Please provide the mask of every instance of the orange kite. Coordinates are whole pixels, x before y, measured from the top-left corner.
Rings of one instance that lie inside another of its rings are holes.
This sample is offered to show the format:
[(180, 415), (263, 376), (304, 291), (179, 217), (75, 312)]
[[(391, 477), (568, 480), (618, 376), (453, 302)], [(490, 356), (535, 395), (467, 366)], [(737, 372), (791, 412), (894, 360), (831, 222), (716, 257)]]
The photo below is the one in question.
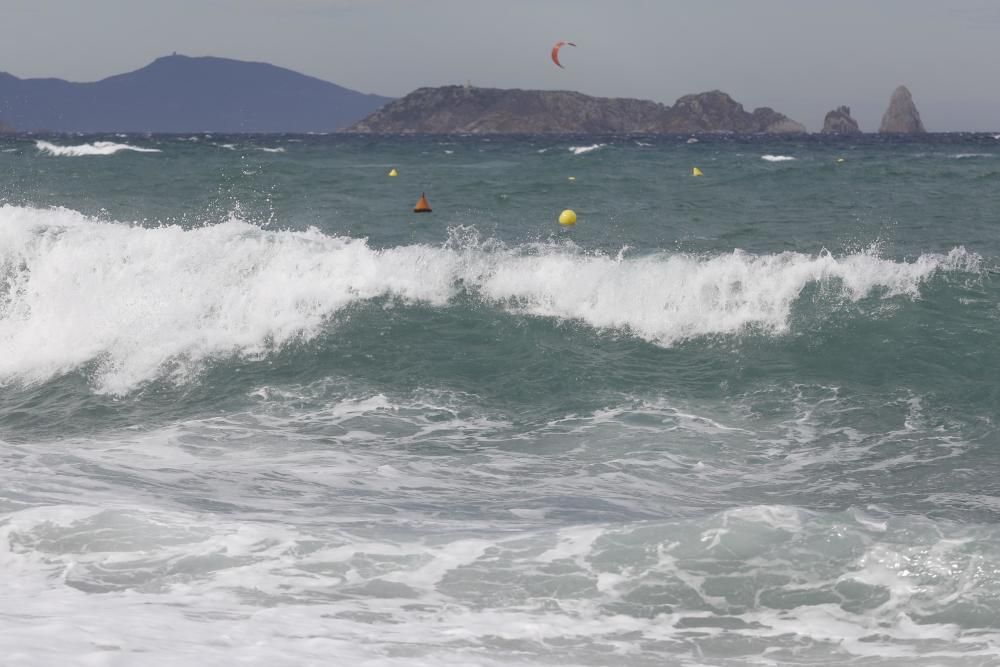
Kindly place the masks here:
[(566, 45), (577, 47), (573, 42), (558, 41), (554, 46), (551, 52), (551, 57), (553, 62), (560, 68), (564, 68), (559, 61), (559, 52), (562, 47)]

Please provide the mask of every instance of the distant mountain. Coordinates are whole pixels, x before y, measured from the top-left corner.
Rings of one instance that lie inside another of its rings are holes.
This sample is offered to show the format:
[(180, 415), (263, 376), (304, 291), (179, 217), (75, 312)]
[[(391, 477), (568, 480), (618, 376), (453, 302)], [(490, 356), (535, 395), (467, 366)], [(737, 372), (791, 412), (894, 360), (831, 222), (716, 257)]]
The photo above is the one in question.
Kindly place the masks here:
[(194, 132), (247, 133), (331, 131), (347, 126), (387, 103), (391, 98), (365, 94), (273, 65), (220, 58), (173, 55), (160, 58), (138, 70), (90, 83), (75, 83), (57, 79), (21, 79), (0, 71), (0, 120), (21, 131), (42, 130), (64, 132)]
[(681, 97), (672, 107), (647, 100), (593, 97), (570, 91), (548, 91), (447, 86), (436, 88), (421, 88), (387, 105), (343, 131), (357, 133), (425, 133), (438, 134), (461, 133), (499, 134), (512, 133), (639, 133), (643, 134), (717, 132), (758, 133), (805, 133), (804, 126), (767, 107), (748, 112), (725, 92), (713, 91)]

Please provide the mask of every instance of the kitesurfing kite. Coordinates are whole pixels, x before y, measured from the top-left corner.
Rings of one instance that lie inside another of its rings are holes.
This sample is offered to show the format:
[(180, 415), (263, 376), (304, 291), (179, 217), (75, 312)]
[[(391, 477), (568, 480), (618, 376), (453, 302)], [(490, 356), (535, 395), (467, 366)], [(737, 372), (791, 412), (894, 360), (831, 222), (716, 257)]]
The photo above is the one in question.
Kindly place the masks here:
[(554, 46), (551, 53), (551, 57), (553, 62), (560, 68), (564, 68), (561, 64), (559, 60), (559, 51), (563, 46), (567, 45), (575, 47), (576, 46), (573, 42), (558, 41)]

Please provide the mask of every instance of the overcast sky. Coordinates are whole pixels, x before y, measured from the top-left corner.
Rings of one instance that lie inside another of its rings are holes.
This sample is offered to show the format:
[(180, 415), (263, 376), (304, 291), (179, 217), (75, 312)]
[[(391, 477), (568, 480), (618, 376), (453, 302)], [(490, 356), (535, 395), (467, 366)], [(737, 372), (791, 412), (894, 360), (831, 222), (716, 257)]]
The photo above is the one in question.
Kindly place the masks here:
[[(578, 90), (591, 95), (636, 97), (670, 103), (683, 94), (719, 88), (750, 108), (768, 105), (817, 131), (827, 110), (842, 104), (849, 105), (864, 131), (875, 131), (895, 85), (907, 84), (929, 131), (1000, 129), (1000, 0), (835, 0), (470, 0), (3, 0), (0, 10), (0, 70), (22, 77), (56, 77), (86, 82), (138, 68), (169, 52), (265, 61), (366, 92), (398, 97), (419, 86), (472, 82), (480, 86)], [(557, 39), (575, 41), (579, 48), (564, 50), (562, 71), (549, 62), (550, 47)]]

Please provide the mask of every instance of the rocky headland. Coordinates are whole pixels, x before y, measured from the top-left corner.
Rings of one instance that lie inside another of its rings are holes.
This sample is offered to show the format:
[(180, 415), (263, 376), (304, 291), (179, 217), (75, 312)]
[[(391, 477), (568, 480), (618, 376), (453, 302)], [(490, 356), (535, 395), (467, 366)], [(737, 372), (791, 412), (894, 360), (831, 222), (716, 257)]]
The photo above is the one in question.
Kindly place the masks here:
[(343, 131), (353, 133), (501, 134), (668, 134), (729, 132), (736, 133), (805, 133), (805, 127), (767, 106), (747, 112), (743, 106), (721, 91), (713, 91), (682, 97), (672, 106), (640, 99), (591, 97), (577, 92), (482, 88), (467, 86), (447, 86), (419, 89), (389, 104)]
[(883, 117), (879, 132), (887, 134), (902, 134), (925, 133), (925, 129), (910, 92), (906, 87), (901, 85), (895, 89), (891, 97), (889, 105)]
[(841, 106), (825, 114), (823, 129), (822, 127), (821, 134), (826, 134), (849, 135), (862, 133), (857, 122), (851, 115), (849, 106)]

